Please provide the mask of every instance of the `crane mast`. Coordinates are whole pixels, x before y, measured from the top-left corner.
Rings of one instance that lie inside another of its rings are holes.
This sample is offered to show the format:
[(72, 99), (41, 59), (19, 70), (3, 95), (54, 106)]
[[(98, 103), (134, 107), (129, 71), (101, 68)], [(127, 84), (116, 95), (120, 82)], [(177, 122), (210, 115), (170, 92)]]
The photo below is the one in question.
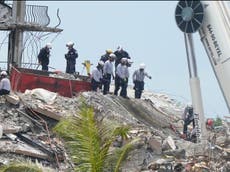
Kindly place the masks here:
[(192, 100), (194, 107), (195, 114), (199, 115), (199, 126), (201, 129), (201, 136), (205, 136), (205, 125), (203, 109), (201, 93), (199, 80), (196, 67), (196, 63), (192, 37), (192, 33), (199, 31), (200, 37), (209, 59), (213, 70), (224, 98), (229, 111), (230, 113), (230, 46), (230, 12), (229, 7), (226, 1), (179, 1), (176, 8), (175, 15), (176, 22), (181, 31), (185, 33), (185, 41), (190, 80), (190, 84)]

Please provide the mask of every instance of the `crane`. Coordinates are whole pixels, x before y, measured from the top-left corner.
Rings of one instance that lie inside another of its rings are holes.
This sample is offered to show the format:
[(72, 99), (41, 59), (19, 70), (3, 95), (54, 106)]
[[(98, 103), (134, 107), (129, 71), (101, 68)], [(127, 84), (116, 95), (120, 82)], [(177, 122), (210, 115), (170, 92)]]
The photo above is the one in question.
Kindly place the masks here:
[(175, 19), (178, 27), (184, 34), (187, 57), (188, 67), (189, 71), (191, 98), (192, 96), (192, 103), (194, 107), (196, 125), (198, 141), (205, 139), (206, 133), (202, 100), (201, 94), (200, 83), (197, 71), (196, 61), (194, 48), (193, 43), (192, 34), (198, 31), (202, 42), (214, 72), (225, 101), (230, 113), (230, 49), (229, 47), (230, 43), (230, 11), (228, 5), (226, 1), (201, 1), (185, 0), (183, 1), (179, 1), (176, 7), (175, 14)]

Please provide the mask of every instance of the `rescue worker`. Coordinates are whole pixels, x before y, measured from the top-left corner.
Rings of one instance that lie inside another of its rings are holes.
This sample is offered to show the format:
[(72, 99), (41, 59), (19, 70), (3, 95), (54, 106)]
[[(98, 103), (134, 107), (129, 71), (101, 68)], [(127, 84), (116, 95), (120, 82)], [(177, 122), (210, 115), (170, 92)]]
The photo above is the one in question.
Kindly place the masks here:
[(123, 98), (128, 98), (126, 94), (127, 93), (127, 89), (129, 74), (128, 68), (126, 64), (127, 63), (127, 59), (126, 58), (122, 58), (120, 63), (117, 67), (115, 79), (115, 86), (114, 95), (118, 95), (118, 92), (121, 86), (120, 96), (125, 97)]
[(104, 95), (109, 93), (110, 87), (111, 79), (114, 79), (113, 64), (114, 61), (116, 57), (115, 54), (111, 53), (109, 56), (109, 58), (105, 63), (103, 69), (103, 81), (104, 79), (103, 87), (104, 85), (103, 89), (103, 93)]
[[(130, 68), (133, 62), (132, 60), (127, 58), (127, 62), (126, 65), (128, 68), (129, 70), (129, 66)], [(130, 98), (127, 96), (127, 88), (126, 88), (125, 91), (124, 95), (125, 95), (126, 98)], [(127, 85), (125, 86), (128, 87), (128, 86), (129, 81), (127, 77)]]
[(104, 63), (109, 59), (109, 55), (113, 53), (114, 52), (110, 49), (107, 49), (105, 54), (101, 56), (100, 60), (104, 62)]
[(47, 71), (48, 71), (49, 60), (50, 56), (50, 49), (52, 49), (52, 47), (51, 43), (47, 43), (46, 46), (41, 49), (38, 55), (38, 61), (41, 66), (42, 66), (42, 70)]
[(76, 49), (73, 48), (74, 44), (74, 43), (70, 41), (70, 43), (69, 41), (66, 45), (67, 48), (68, 46), (68, 51), (66, 55), (65, 53), (66, 65), (66, 73), (72, 74), (76, 72), (75, 69), (76, 59), (78, 58), (78, 54)]
[(10, 93), (11, 87), (10, 81), (7, 77), (7, 75), (6, 71), (2, 71), (0, 74), (1, 81), (0, 82), (0, 97), (2, 95), (6, 95)]
[(206, 128), (210, 130), (213, 130), (214, 128), (214, 120), (210, 118), (206, 120)]
[(145, 76), (149, 78), (149, 79), (153, 78), (147, 74), (144, 70), (145, 68), (145, 64), (143, 63), (141, 63), (139, 67), (139, 69), (135, 70), (132, 77), (133, 79), (135, 94), (135, 98), (140, 99), (143, 91), (144, 89), (144, 80)]
[(113, 53), (116, 55), (115, 68), (116, 69), (118, 65), (119, 65), (122, 58), (124, 58), (131, 59), (128, 53), (120, 46), (118, 46), (117, 50)]
[(99, 91), (97, 90), (101, 89), (103, 78), (102, 70), (104, 65), (104, 62), (103, 61), (99, 61), (97, 66), (96, 67), (92, 72), (91, 77), (91, 83), (92, 91)]
[(186, 137), (188, 136), (188, 132), (187, 131), (188, 126), (192, 121), (193, 125), (193, 129), (195, 128), (194, 113), (193, 107), (191, 103), (188, 103), (184, 110), (184, 112), (182, 116), (182, 118), (184, 122), (183, 130), (183, 134), (187, 136)]

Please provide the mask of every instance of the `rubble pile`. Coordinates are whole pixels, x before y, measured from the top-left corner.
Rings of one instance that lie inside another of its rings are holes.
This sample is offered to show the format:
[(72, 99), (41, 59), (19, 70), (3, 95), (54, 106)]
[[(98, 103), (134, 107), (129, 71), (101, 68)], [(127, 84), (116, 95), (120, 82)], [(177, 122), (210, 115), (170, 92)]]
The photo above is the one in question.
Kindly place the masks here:
[[(139, 140), (128, 154), (121, 167), (121, 172), (141, 172), (164, 171), (230, 171), (229, 154), (230, 154), (229, 137), (229, 123), (225, 122), (222, 129), (208, 131), (208, 139), (199, 143), (192, 143), (181, 138), (173, 128), (182, 131), (182, 125), (180, 118), (184, 107), (182, 103), (170, 98), (164, 94), (145, 92), (142, 99), (134, 99), (132, 89), (128, 92), (130, 99), (125, 99), (119, 96), (105, 95), (95, 92), (83, 92), (77, 96), (72, 98), (62, 97), (55, 93), (50, 93), (46, 90), (37, 89), (23, 93), (16, 93), (20, 100), (18, 104), (11, 100), (6, 99), (5, 97), (1, 98), (0, 109), (0, 123), (3, 128), (3, 134), (0, 140), (0, 164), (2, 165), (14, 161), (26, 161), (28, 158), (33, 161), (36, 160), (55, 171), (72, 171), (73, 165), (66, 151), (62, 142), (52, 134), (51, 129), (62, 118), (78, 114), (81, 105), (83, 101), (87, 104), (94, 107), (95, 115), (109, 124), (115, 123), (121, 125), (130, 125), (129, 140), (133, 140), (139, 138)], [(116, 149), (125, 144), (122, 140), (117, 139), (112, 146)], [(109, 167), (104, 170), (111, 171)]]

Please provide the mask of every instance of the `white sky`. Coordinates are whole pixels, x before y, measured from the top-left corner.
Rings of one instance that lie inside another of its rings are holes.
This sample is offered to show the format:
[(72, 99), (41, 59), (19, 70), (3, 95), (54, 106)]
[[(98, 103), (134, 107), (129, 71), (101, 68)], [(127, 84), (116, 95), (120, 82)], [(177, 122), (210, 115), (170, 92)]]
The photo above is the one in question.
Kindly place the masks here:
[[(60, 28), (65, 30), (54, 40), (52, 49), (50, 66), (60, 70), (65, 71), (65, 63), (64, 55), (67, 51), (65, 44), (69, 41), (73, 41), (79, 54), (77, 61), (77, 71), (82, 72), (83, 68), (81, 63), (85, 60), (90, 60), (94, 65), (107, 48), (115, 50), (119, 44), (129, 53), (134, 62), (130, 72), (131, 74), (142, 62), (146, 64), (146, 71), (154, 78), (151, 80), (146, 79), (146, 89), (158, 92), (164, 92), (178, 99), (186, 102), (191, 100), (190, 95), (189, 78), (186, 57), (186, 53), (183, 34), (176, 25), (174, 14), (177, 2), (173, 1), (128, 1), (124, 2), (120, 1), (54, 1), (27, 1), (27, 4), (31, 4), (44, 5), (49, 7), (49, 15), (51, 19), (51, 26), (55, 26), (58, 22), (56, 15), (56, 11), (59, 7), (60, 12), (61, 22)], [(195, 52), (197, 60), (198, 72), (200, 79), (203, 99), (204, 109), (206, 117), (214, 116), (213, 117), (226, 115), (228, 112), (207, 56), (200, 40), (198, 33), (194, 34)], [(43, 44), (52, 40), (56, 36), (54, 34)]]

